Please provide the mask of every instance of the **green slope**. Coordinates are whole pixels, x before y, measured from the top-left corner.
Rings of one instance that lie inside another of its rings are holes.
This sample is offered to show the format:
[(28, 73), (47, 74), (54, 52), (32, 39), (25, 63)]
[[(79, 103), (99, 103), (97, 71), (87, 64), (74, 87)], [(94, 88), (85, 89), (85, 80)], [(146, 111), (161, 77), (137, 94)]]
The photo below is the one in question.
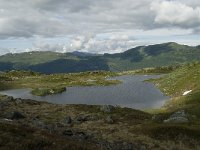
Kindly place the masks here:
[(54, 60), (64, 57), (65, 56), (61, 53), (51, 52), (24, 52), (26, 53), (21, 53), (11, 54), (11, 53), (1, 56), (0, 59), (1, 62), (5, 62), (18, 63), (31, 65), (36, 64), (38, 64)]
[(149, 67), (168, 66), (168, 65), (177, 64), (194, 61), (200, 59), (200, 48), (198, 47), (192, 47), (184, 45), (180, 45), (176, 43), (165, 43), (163, 44), (159, 44), (155, 45), (145, 46), (134, 48), (122, 53), (111, 55), (108, 54), (104, 55), (108, 60), (111, 70), (118, 70), (123, 71), (121, 70), (139, 69)]
[[(169, 111), (174, 111), (182, 109), (186, 110), (189, 114), (194, 115), (194, 119), (198, 120), (199, 123), (200, 119), (200, 62), (195, 62), (197, 63), (190, 63), (181, 67), (178, 69), (160, 79), (155, 80), (153, 81), (163, 92), (172, 97), (172, 101), (171, 99), (165, 106), (165, 108)], [(186, 95), (183, 93), (187, 91), (192, 91)]]

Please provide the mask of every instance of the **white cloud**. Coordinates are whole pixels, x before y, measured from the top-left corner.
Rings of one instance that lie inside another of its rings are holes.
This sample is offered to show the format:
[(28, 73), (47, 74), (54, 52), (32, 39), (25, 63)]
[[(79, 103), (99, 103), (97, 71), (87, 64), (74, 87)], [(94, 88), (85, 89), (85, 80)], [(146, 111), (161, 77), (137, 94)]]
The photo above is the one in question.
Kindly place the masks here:
[[(14, 43), (20, 42), (20, 39), (26, 39), (27, 43), (35, 43), (29, 47), (17, 44), (15, 51), (20, 52), (25, 51), (26, 47), (32, 50), (46, 50), (64, 52), (69, 52), (77, 50), (84, 51), (101, 53), (106, 52), (119, 52), (141, 44), (150, 44), (162, 41), (170, 41), (174, 37), (194, 34), (198, 35), (200, 32), (200, 0), (29, 0), (31, 1), (23, 0), (12, 1), (10, 0), (0, 0), (0, 46), (7, 48), (11, 45), (10, 49), (14, 47)], [(60, 42), (58, 37), (68, 37), (65, 42)], [(53, 42), (48, 41), (49, 38), (56, 40)], [(151, 37), (156, 38), (156, 41)], [(169, 36), (168, 40), (165, 39)], [(11, 39), (14, 41), (9, 41)]]
[(178, 1), (167, 1), (160, 0), (152, 2), (151, 6), (151, 10), (155, 11), (156, 15), (155, 20), (155, 22), (164, 25), (176, 25), (178, 26), (187, 28), (192, 27), (198, 27), (200, 24), (200, 7), (195, 7), (189, 6)]

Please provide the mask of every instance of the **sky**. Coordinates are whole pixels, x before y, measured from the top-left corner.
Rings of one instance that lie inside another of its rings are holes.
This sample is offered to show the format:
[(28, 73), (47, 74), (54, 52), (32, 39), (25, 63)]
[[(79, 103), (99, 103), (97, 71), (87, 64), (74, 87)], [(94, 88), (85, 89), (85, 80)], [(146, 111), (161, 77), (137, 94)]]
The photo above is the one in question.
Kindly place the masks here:
[(0, 55), (8, 53), (14, 53), (34, 51), (44, 51), (67, 52), (78, 51), (94, 53), (116, 53), (124, 51), (137, 46), (170, 42), (175, 42), (194, 46), (196, 45), (200, 45), (200, 0), (0, 0)]

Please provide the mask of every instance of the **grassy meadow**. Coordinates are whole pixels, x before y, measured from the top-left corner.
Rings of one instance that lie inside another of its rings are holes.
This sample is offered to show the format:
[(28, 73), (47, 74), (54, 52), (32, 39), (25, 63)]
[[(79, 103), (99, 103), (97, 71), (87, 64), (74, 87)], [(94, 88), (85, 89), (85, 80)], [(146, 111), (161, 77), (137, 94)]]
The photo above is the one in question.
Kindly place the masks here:
[(33, 89), (32, 94), (40, 96), (55, 94), (63, 92), (67, 90), (65, 87), (76, 86), (105, 86), (115, 84), (119, 84), (120, 82), (121, 81), (113, 80), (107, 80), (108, 77), (112, 77), (117, 75), (117, 73), (101, 71), (87, 72), (78, 73), (58, 74), (54, 74), (48, 75), (37, 73), (30, 71), (11, 71), (4, 73), (0, 73), (0, 90), (4, 90), (22, 88), (29, 88)]

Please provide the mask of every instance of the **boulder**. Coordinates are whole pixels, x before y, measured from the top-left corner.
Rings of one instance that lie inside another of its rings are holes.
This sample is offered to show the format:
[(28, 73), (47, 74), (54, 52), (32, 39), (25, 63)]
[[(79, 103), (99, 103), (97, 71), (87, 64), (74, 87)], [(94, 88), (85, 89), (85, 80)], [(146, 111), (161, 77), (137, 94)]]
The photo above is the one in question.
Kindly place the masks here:
[(4, 108), (6, 105), (4, 102), (0, 102), (0, 110)]
[(23, 114), (17, 111), (13, 111), (15, 112), (10, 112), (4, 115), (6, 116), (3, 116), (7, 119), (15, 120), (22, 119), (26, 118)]
[(81, 115), (77, 116), (75, 120), (77, 121), (75, 122), (81, 123), (87, 121), (96, 121), (100, 118), (96, 115)]
[(172, 114), (168, 119), (164, 120), (164, 123), (170, 123), (168, 122), (175, 123), (185, 123), (189, 121), (187, 116), (184, 110), (179, 110), (181, 111), (178, 111)]
[(87, 120), (85, 121), (95, 121), (99, 120), (99, 116), (97, 115), (87, 115), (85, 119)]
[(65, 136), (72, 137), (75, 139), (82, 140), (87, 140), (89, 136), (85, 133), (81, 131), (74, 131), (70, 129), (67, 129), (63, 131), (63, 135)]
[(152, 116), (152, 121), (159, 122), (164, 122), (162, 121), (166, 118), (163, 117), (166, 117), (161, 114), (157, 114)]
[(36, 118), (33, 118), (32, 120), (32, 124), (43, 129), (46, 127), (45, 123), (40, 120)]
[(73, 132), (71, 129), (68, 129), (63, 131), (63, 135), (68, 136), (73, 136), (74, 133)]
[(106, 117), (105, 122), (109, 124), (113, 124), (114, 122), (113, 117), (112, 119), (112, 115), (111, 117), (110, 115)]
[(100, 107), (100, 111), (102, 111), (108, 113), (112, 112), (113, 111), (115, 107), (111, 105), (104, 105)]
[(88, 135), (83, 132), (79, 131), (81, 132), (75, 132), (74, 135), (77, 139), (81, 140), (85, 140), (88, 139)]
[(5, 96), (5, 98), (4, 99), (8, 101), (13, 101), (15, 99), (11, 96)]
[(16, 97), (15, 102), (17, 105), (22, 103), (23, 102), (21, 98), (17, 98)]
[(80, 115), (76, 117), (76, 122), (77, 122), (81, 123), (87, 121), (87, 115)]
[(64, 123), (69, 124), (73, 123), (72, 122), (72, 120), (70, 116), (68, 116), (64, 119)]

